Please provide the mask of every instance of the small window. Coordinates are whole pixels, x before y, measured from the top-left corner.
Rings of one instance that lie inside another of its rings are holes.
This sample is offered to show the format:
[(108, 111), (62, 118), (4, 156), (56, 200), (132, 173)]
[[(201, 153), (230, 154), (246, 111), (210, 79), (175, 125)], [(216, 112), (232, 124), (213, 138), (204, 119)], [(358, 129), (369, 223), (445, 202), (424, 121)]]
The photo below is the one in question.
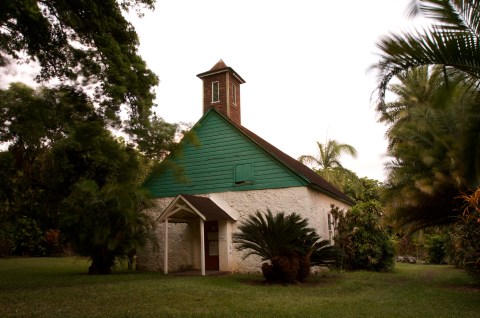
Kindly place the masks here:
[(217, 80), (216, 82), (212, 82), (212, 102), (218, 102), (220, 101), (219, 96), (219, 83)]
[(332, 215), (330, 214), (328, 214), (328, 229), (329, 239), (332, 244), (334, 240), (334, 236), (335, 226), (336, 228), (335, 220), (332, 221)]
[(234, 106), (235, 105), (237, 104), (237, 96), (236, 85), (234, 84), (232, 84), (232, 91), (231, 93)]
[(235, 184), (240, 184), (251, 183), (253, 180), (253, 166), (252, 162), (247, 164), (236, 164), (235, 167)]

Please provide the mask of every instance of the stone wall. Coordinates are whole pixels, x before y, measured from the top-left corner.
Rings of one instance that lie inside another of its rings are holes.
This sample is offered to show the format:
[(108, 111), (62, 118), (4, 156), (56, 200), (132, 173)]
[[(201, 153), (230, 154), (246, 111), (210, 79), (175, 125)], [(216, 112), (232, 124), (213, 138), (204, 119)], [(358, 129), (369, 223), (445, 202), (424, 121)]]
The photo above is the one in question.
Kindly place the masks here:
[[(309, 225), (315, 228), (322, 239), (328, 239), (328, 214), (330, 210), (330, 204), (334, 204), (343, 209), (348, 209), (348, 205), (333, 199), (323, 194), (306, 187), (293, 188), (215, 193), (204, 195), (209, 197), (228, 213), (235, 213), (232, 217), (237, 220), (232, 227), (232, 233), (236, 232), (239, 224), (249, 215), (257, 211), (266, 212), (269, 208), (273, 213), (280, 212), (291, 213), (296, 212), (309, 220)], [(198, 230), (192, 228), (196, 223), (190, 225), (182, 224), (169, 224), (169, 271), (186, 269), (190, 267), (198, 268), (199, 264), (193, 260), (198, 259), (199, 251), (193, 244), (195, 240), (193, 236), (198, 234)], [(157, 224), (156, 235), (158, 239), (159, 247), (157, 251), (147, 247), (146, 251), (141, 251), (138, 258), (139, 268), (151, 270), (163, 270), (164, 228), (164, 224)], [(233, 272), (260, 272), (261, 258), (252, 256), (243, 259), (244, 253), (237, 250), (230, 239), (228, 243), (229, 258), (229, 270)], [(149, 213), (155, 220), (174, 198), (163, 198), (155, 200), (158, 206)]]

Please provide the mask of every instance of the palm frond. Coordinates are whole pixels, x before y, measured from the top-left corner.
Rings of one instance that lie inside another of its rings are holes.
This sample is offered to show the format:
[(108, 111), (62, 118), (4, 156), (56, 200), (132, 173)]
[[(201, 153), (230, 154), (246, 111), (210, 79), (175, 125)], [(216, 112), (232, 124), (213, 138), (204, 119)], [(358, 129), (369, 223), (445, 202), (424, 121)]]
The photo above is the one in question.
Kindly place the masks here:
[(309, 155), (303, 155), (298, 158), (298, 160), (302, 163), (308, 165), (309, 165), (314, 168), (321, 166), (321, 162), (319, 162), (319, 160), (313, 156)]
[(246, 251), (244, 258), (253, 255), (258, 255), (264, 260), (271, 260), (279, 256), (289, 256), (295, 253), (302, 255), (307, 255), (320, 240), (320, 238), (314, 229), (308, 226), (308, 219), (302, 218), (299, 214), (295, 213), (287, 215), (283, 212), (276, 213), (275, 215), (268, 209), (266, 215), (258, 211), (254, 215), (249, 215), (246, 220), (241, 223), (238, 228), (238, 232), (234, 233), (233, 239), (237, 249), (241, 251)]
[(480, 33), (480, 5), (478, 1), (413, 0), (409, 6), (409, 15), (423, 14), (434, 21), (434, 26), (410, 33), (391, 34), (381, 40), (377, 45), (380, 50), (380, 62), (371, 67), (377, 70), (379, 82), (377, 88), (379, 109), (383, 109), (385, 102), (385, 93), (392, 78), (398, 76), (403, 71), (423, 65), (440, 65), (448, 67), (457, 72), (465, 73), (465, 78), (470, 80), (477, 85), (480, 77), (480, 50), (478, 50), (478, 40)]
[(434, 21), (440, 26), (447, 27), (454, 30), (463, 30), (468, 27), (468, 6), (469, 8), (468, 1), (456, 1), (434, 0), (414, 0), (409, 4), (407, 16), (413, 17), (421, 14)]

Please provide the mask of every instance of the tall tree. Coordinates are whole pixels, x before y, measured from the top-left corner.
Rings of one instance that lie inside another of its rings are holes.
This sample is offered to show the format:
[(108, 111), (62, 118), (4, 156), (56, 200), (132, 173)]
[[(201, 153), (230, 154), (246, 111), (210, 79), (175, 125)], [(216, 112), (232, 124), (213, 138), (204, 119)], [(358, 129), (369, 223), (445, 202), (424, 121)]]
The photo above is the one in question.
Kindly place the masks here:
[(103, 127), (103, 123), (95, 113), (94, 108), (87, 100), (84, 95), (68, 88), (47, 89), (43, 88), (34, 90), (22, 84), (15, 83), (7, 90), (0, 90), (0, 143), (8, 149), (3, 155), (4, 160), (10, 157), (8, 168), (3, 171), (7, 175), (2, 179), (3, 187), (0, 204), (3, 218), (19, 217), (19, 214), (35, 219), (46, 229), (55, 226), (57, 204), (69, 187), (64, 185), (56, 185), (60, 182), (65, 183), (66, 179), (58, 173), (52, 151), (56, 144), (72, 133), (81, 122), (99, 121), (98, 125)]
[[(432, 225), (450, 223), (454, 221), (453, 216), (458, 213), (459, 203), (455, 198), (467, 189), (478, 186), (480, 163), (480, 156), (478, 152), (480, 137), (478, 129), (479, 120), (475, 95), (461, 78), (450, 76), (447, 82), (444, 76), (434, 76), (443, 73), (433, 70), (431, 77), (427, 77), (422, 85), (417, 82), (419, 72), (428, 74), (428, 69), (425, 67), (408, 70), (401, 78), (401, 84), (394, 85), (395, 91), (411, 91), (408, 99), (400, 96), (393, 102), (386, 104), (386, 114), (395, 113), (400, 109), (403, 116), (384, 116), (382, 120), (389, 125), (387, 136), (389, 140), (388, 154), (393, 158), (387, 166), (388, 173), (384, 195), (387, 213), (395, 218), (399, 225), (411, 225), (418, 228)], [(428, 95), (421, 103), (411, 103), (412, 100), (417, 101)], [(418, 89), (419, 85), (424, 87), (424, 91)], [(411, 92), (417, 88), (417, 93)]]
[[(93, 264), (91, 273), (108, 273), (115, 257), (126, 254), (132, 246), (143, 243), (148, 236), (148, 224), (141, 210), (147, 202), (142, 194), (137, 191), (147, 170), (144, 166), (145, 156), (135, 147), (117, 138), (106, 128), (104, 119), (96, 113), (93, 104), (80, 92), (65, 87), (52, 89), (42, 88), (34, 90), (22, 84), (12, 84), (8, 90), (0, 90), (0, 144), (7, 149), (0, 154), (0, 230), (22, 226), (24, 231), (33, 228), (42, 235), (49, 229), (61, 229), (63, 237), (67, 238), (83, 254), (90, 253)], [(145, 152), (153, 157), (155, 150), (164, 150), (162, 145), (172, 144), (175, 125), (169, 130), (156, 129), (151, 135), (159, 138), (163, 144), (152, 147), (152, 152)], [(18, 246), (23, 246), (25, 242), (13, 242)], [(79, 225), (80, 220), (85, 220), (85, 224)]]
[(414, 108), (423, 107), (428, 107), (434, 103), (434, 98), (439, 96), (439, 93), (445, 85), (443, 69), (438, 67), (432, 68), (425, 66), (419, 66), (397, 74), (396, 78), (398, 82), (393, 83), (387, 88), (397, 97), (393, 100), (385, 104), (380, 117), (379, 121), (390, 126), (387, 136), (396, 125), (400, 126), (404, 121), (408, 120), (410, 114), (409, 111)]
[[(390, 34), (378, 43), (381, 53), (379, 62), (373, 66), (378, 72), (378, 89), (379, 99), (376, 110), (381, 114), (381, 120), (390, 126), (387, 135), (390, 141), (389, 154), (394, 158), (388, 167), (390, 171), (387, 183), (387, 209), (393, 211), (402, 224), (412, 224), (418, 227), (453, 222), (452, 216), (458, 207), (454, 200), (465, 188), (474, 188), (480, 184), (480, 156), (477, 150), (479, 145), (478, 86), (480, 72), (478, 39), (480, 35), (480, 1), (457, 1), (415, 0), (410, 3), (409, 12), (411, 16), (423, 14), (433, 22), (431, 26), (423, 30), (410, 33)], [(385, 99), (386, 92), (389, 88), (400, 97), (393, 103), (388, 103)], [(389, 86), (393, 77), (400, 79), (400, 84)], [(423, 85), (418, 81), (423, 75)]]
[(87, 92), (93, 92), (93, 98), (99, 105), (98, 111), (105, 117), (119, 124), (118, 114), (122, 106), (126, 106), (130, 116), (132, 125), (147, 123), (154, 97), (153, 87), (159, 83), (156, 75), (150, 71), (138, 53), (139, 39), (133, 27), (122, 15), (123, 10), (146, 8), (153, 9), (155, 0), (80, 0), (76, 1), (62, 0), (0, 0), (0, 66), (7, 66), (10, 62), (36, 61), (41, 65), (41, 71), (38, 80), (57, 79), (66, 84), (80, 88)]
[(302, 163), (313, 165), (314, 169), (323, 170), (335, 168), (343, 168), (340, 162), (340, 157), (344, 154), (346, 154), (356, 158), (357, 154), (356, 150), (353, 146), (346, 144), (342, 144), (335, 140), (329, 140), (324, 144), (317, 142), (318, 150), (318, 156), (304, 155), (300, 156), (299, 159)]

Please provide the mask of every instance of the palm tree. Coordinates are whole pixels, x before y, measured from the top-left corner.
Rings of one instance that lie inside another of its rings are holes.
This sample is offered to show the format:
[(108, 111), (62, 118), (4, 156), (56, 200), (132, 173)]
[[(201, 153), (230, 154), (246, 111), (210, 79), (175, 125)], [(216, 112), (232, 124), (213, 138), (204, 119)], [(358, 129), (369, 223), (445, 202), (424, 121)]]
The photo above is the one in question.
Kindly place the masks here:
[(327, 140), (325, 144), (317, 142), (318, 150), (318, 154), (316, 157), (311, 155), (303, 155), (299, 157), (299, 161), (312, 167), (318, 174), (337, 187), (343, 190), (344, 186), (348, 183), (352, 187), (356, 197), (362, 197), (362, 188), (361, 183), (357, 175), (353, 172), (343, 167), (340, 161), (340, 157), (345, 154), (357, 158), (357, 152), (355, 148), (348, 144), (342, 144), (335, 140)]
[(448, 135), (446, 131), (438, 130), (426, 132), (423, 128), (428, 127), (429, 119), (435, 120), (446, 115), (442, 112), (437, 112), (429, 117), (414, 116), (415, 123), (411, 123), (396, 131), (395, 136), (403, 141), (397, 141), (395, 147), (389, 150), (389, 155), (393, 157), (392, 161), (387, 165), (388, 175), (383, 195), (386, 213), (395, 219), (398, 225), (410, 224), (420, 228), (426, 226), (444, 223), (448, 223), (455, 206), (455, 198), (459, 193), (459, 189), (466, 187), (462, 179), (454, 177), (460, 174), (458, 170), (462, 167), (456, 159), (458, 152), (454, 143), (447, 144), (447, 139), (454, 139), (454, 135)]
[[(400, 83), (392, 86), (396, 92), (400, 92), (394, 102), (386, 103), (384, 115), (381, 120), (390, 125), (386, 135), (389, 140), (388, 154), (394, 159), (386, 166), (389, 172), (384, 193), (384, 199), (387, 213), (400, 225), (410, 224), (418, 227), (453, 222), (452, 216), (458, 204), (455, 199), (463, 190), (476, 184), (479, 157), (472, 147), (478, 144), (476, 102), (462, 78), (452, 76), (447, 82), (438, 70), (433, 69), (430, 77), (427, 66), (406, 71), (400, 78)], [(418, 74), (427, 74), (419, 83)]]
[(149, 217), (141, 211), (149, 204), (145, 193), (135, 190), (135, 186), (130, 184), (107, 184), (100, 189), (93, 180), (82, 180), (75, 184), (71, 194), (62, 203), (63, 212), (61, 222), (62, 235), (64, 240), (72, 244), (75, 251), (81, 255), (90, 257), (91, 266), (89, 268), (89, 274), (109, 274), (118, 258), (124, 258), (135, 248), (146, 244), (147, 240), (153, 241), (151, 231)]
[(321, 240), (313, 228), (308, 227), (308, 220), (295, 213), (287, 215), (282, 211), (274, 215), (269, 209), (265, 215), (258, 211), (249, 217), (239, 226), (239, 232), (234, 234), (234, 241), (238, 250), (246, 250), (245, 258), (251, 255), (259, 255), (263, 261), (269, 261), (270, 263), (262, 263), (262, 269), (263, 275), (268, 282), (279, 282), (286, 283), (303, 282), (307, 277), (310, 271), (310, 266), (316, 266), (334, 265), (339, 256), (337, 249), (326, 240)]
[(396, 95), (396, 99), (385, 104), (383, 110), (380, 115), (379, 121), (392, 126), (387, 133), (387, 137), (394, 126), (400, 125), (409, 118), (409, 111), (414, 108), (423, 107), (429, 107), (433, 105), (436, 92), (445, 88), (443, 77), (443, 69), (438, 67), (431, 68), (427, 66), (421, 66), (399, 73), (396, 77), (398, 81), (388, 86), (389, 91)]
[(341, 144), (335, 140), (329, 140), (324, 144), (317, 142), (319, 152), (317, 157), (309, 155), (303, 155), (299, 157), (299, 161), (303, 163), (313, 165), (313, 167), (319, 170), (326, 170), (336, 168), (343, 168), (339, 160), (342, 154), (346, 154), (356, 158), (357, 154), (356, 150), (353, 146), (346, 144)]
[[(459, 205), (454, 200), (465, 188), (475, 188), (480, 182), (479, 124), (478, 107), (480, 68), (480, 51), (478, 41), (480, 34), (480, 1), (466, 1), (412, 0), (409, 6), (409, 15), (414, 16), (420, 13), (431, 19), (433, 25), (423, 30), (410, 33), (391, 34), (378, 43), (381, 53), (379, 62), (372, 67), (378, 71), (379, 84), (377, 88), (379, 100), (377, 106), (381, 121), (390, 125), (387, 135), (390, 141), (389, 154), (393, 159), (387, 167), (389, 172), (386, 195), (387, 209), (396, 214), (396, 219), (402, 224), (413, 224), (417, 227), (454, 222), (452, 217)], [(398, 98), (394, 103), (386, 103), (385, 96), (387, 89), (396, 93)], [(400, 79), (400, 84), (389, 85), (393, 77)]]

